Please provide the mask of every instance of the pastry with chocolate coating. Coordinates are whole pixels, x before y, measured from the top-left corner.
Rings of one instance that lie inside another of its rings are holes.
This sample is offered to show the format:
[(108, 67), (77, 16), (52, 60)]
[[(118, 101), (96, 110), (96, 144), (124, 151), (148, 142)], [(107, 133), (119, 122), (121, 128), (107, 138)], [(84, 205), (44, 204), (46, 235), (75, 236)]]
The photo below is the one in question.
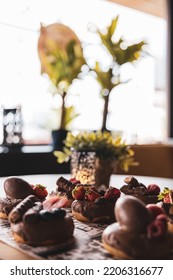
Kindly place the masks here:
[(119, 198), (115, 206), (115, 214), (117, 222), (110, 225), (103, 231), (102, 236), (102, 242), (104, 247), (114, 258), (127, 260), (130, 259), (170, 259), (172, 251), (172, 237), (168, 230), (167, 225), (167, 220), (166, 216), (161, 208), (155, 204), (149, 204), (147, 205), (139, 199), (135, 197), (129, 195), (127, 196), (123, 196)]
[(8, 218), (11, 223), (15, 223), (18, 222), (25, 213), (25, 212), (34, 206), (35, 202), (39, 201), (38, 200), (34, 195), (30, 195), (28, 196), (23, 200), (14, 208), (13, 209), (9, 214), (9, 217)]
[(13, 199), (6, 197), (2, 197), (4, 198), (0, 198), (0, 218), (2, 219), (6, 219), (7, 221), (8, 217), (8, 216), (12, 209), (23, 200), (19, 199)]
[(114, 211), (114, 207), (117, 200), (120, 196), (121, 193), (120, 193), (119, 189), (113, 187), (109, 187), (103, 195), (103, 193), (99, 193), (94, 187), (90, 188), (87, 188), (87, 189), (82, 186), (75, 186), (77, 187), (73, 190), (72, 194), (75, 199), (71, 206), (72, 214), (76, 219), (83, 222), (100, 223), (110, 223), (114, 221), (115, 221)]
[(142, 183), (138, 182), (138, 181), (135, 177), (131, 176), (125, 177), (124, 182), (127, 183), (120, 188), (121, 192), (125, 194), (126, 195), (131, 195), (140, 199), (146, 204), (157, 203), (158, 201), (158, 196), (160, 192), (160, 188), (158, 185), (154, 184), (150, 184), (147, 186), (146, 186)]
[[(62, 176), (58, 178), (56, 182), (57, 187), (56, 190), (52, 191), (49, 195), (49, 197), (55, 197), (55, 196), (62, 200), (66, 201), (66, 205), (62, 207), (68, 208), (72, 206), (71, 205), (74, 200), (73, 195), (72, 197), (72, 192), (74, 188), (78, 185), (81, 185), (80, 181), (75, 179), (76, 178), (70, 178), (72, 179), (68, 180)], [(87, 187), (92, 186), (90, 185), (84, 185)]]
[(8, 177), (4, 182), (4, 190), (7, 197), (13, 199), (23, 199), (30, 195), (35, 194), (33, 193), (33, 189), (32, 187), (28, 182), (21, 178), (17, 177)]
[(73, 219), (68, 215), (67, 215), (65, 210), (60, 208), (58, 209), (44, 210), (42, 202), (38, 202), (31, 196), (24, 200), (16, 207), (11, 211), (9, 219), (12, 232), (15, 239), (18, 242), (29, 244), (33, 246), (52, 245), (57, 244), (61, 244), (73, 238), (74, 226)]

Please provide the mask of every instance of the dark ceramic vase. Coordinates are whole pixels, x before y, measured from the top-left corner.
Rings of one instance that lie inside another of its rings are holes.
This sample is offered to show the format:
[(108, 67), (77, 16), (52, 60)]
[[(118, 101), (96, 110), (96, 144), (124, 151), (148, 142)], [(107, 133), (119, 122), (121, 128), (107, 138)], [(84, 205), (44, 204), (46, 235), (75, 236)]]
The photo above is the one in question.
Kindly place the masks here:
[(110, 186), (110, 178), (112, 174), (115, 174), (117, 166), (116, 161), (112, 159), (102, 159), (97, 157), (96, 161), (96, 165), (95, 182), (96, 188), (103, 186), (107, 188)]

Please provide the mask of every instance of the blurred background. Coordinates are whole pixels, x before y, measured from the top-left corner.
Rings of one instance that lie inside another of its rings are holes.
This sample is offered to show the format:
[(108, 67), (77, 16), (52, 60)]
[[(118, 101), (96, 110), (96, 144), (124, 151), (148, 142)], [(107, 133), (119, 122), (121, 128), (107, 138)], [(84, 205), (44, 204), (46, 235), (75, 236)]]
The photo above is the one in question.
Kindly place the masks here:
[[(19, 0), (13, 1), (7, 0), (0, 3), (0, 32), (1, 36), (0, 53), (0, 107), (7, 108), (21, 106), (23, 122), (23, 138), (25, 144), (49, 144), (51, 140), (51, 130), (56, 128), (54, 107), (59, 108), (61, 100), (57, 98), (52, 98), (53, 89), (48, 81), (40, 74), (40, 64), (37, 47), (39, 34), (40, 24), (47, 25), (58, 21), (70, 27), (81, 40), (85, 55), (90, 57), (90, 61), (96, 59), (103, 63), (107, 63), (106, 58), (97, 43), (98, 37), (89, 29), (95, 25), (102, 30), (109, 24), (113, 17), (119, 16), (119, 23), (116, 36), (121, 36), (132, 43), (136, 40), (147, 40), (147, 50), (149, 54), (133, 68), (127, 67), (124, 71), (124, 79), (132, 79), (116, 89), (116, 93), (111, 95), (107, 128), (121, 134), (131, 144), (162, 143), (169, 139), (169, 110), (168, 102), (169, 98), (168, 87), (168, 22), (167, 1), (128, 1), (78, 0)], [(102, 100), (99, 94), (99, 87), (94, 78), (89, 77), (75, 83), (72, 87), (68, 100), (68, 104), (74, 104), (79, 115), (71, 124), (71, 130), (98, 130), (101, 124), (102, 106)], [(0, 144), (3, 140), (2, 122), (1, 120)]]

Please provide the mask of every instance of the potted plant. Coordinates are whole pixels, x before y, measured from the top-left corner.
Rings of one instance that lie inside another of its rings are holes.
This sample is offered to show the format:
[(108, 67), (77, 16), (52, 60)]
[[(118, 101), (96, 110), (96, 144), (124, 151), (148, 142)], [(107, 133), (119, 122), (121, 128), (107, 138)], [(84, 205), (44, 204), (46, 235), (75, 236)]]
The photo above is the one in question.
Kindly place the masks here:
[(125, 143), (120, 136), (113, 137), (111, 133), (107, 131), (97, 131), (95, 132), (81, 132), (76, 135), (75, 136), (72, 132), (68, 132), (64, 144), (63, 151), (54, 151), (54, 154), (57, 158), (57, 162), (60, 163), (67, 162), (71, 159), (71, 176), (79, 180), (83, 183), (93, 183), (97, 187), (104, 185), (107, 187), (109, 186), (110, 175), (116, 172), (117, 164), (123, 171), (128, 171), (130, 166), (139, 164), (134, 160), (134, 152), (130, 146)]
[(74, 106), (67, 106), (66, 101), (70, 86), (71, 86), (74, 80), (78, 78), (78, 76), (81, 71), (81, 67), (85, 64), (85, 60), (83, 54), (81, 43), (77, 36), (70, 28), (63, 24), (58, 23), (54, 23), (46, 26), (41, 25), (39, 38), (38, 41), (38, 52), (40, 60), (41, 66), (41, 73), (47, 75), (52, 83), (54, 84), (57, 90), (56, 92), (61, 98), (61, 109), (60, 122), (59, 127), (57, 132), (53, 130), (53, 135), (58, 132), (60, 139), (60, 146), (56, 144), (54, 149), (61, 148), (62, 141), (66, 136), (69, 125), (74, 118), (78, 115), (75, 111)]
[(118, 22), (118, 16), (113, 19), (108, 27), (107, 26), (106, 32), (103, 32), (96, 27), (95, 33), (99, 36), (100, 42), (101, 47), (105, 53), (105, 55), (109, 57), (110, 63), (107, 67), (108, 68), (103, 70), (100, 63), (96, 61), (95, 66), (92, 68), (90, 67), (92, 74), (94, 70), (96, 79), (101, 87), (100, 94), (104, 101), (104, 106), (102, 118), (102, 123), (101, 130), (103, 131), (107, 129), (107, 121), (109, 109), (109, 102), (110, 96), (115, 88), (116, 87), (123, 83), (127, 83), (129, 81), (122, 81), (123, 65), (129, 63), (134, 65), (135, 61), (139, 60), (145, 52), (144, 53), (143, 47), (147, 44), (143, 40), (135, 44), (130, 44), (122, 38), (121, 38), (116, 41), (115, 38)]

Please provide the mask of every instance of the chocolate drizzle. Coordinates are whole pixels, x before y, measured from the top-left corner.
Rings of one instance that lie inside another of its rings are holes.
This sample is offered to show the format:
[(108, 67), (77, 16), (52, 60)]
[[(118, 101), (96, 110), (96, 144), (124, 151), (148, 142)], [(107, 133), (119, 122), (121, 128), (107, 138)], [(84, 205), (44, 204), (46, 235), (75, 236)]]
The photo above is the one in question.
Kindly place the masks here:
[(67, 194), (69, 194), (70, 192), (70, 195), (72, 191), (76, 185), (77, 184), (73, 183), (61, 176), (56, 182), (57, 187), (57, 191), (64, 192)]
[(87, 218), (90, 222), (94, 221), (95, 219), (99, 221), (100, 222), (106, 222), (104, 223), (110, 222), (108, 223), (115, 221), (114, 211), (115, 203), (110, 202), (107, 200), (105, 200), (103, 204), (98, 204), (94, 202), (84, 201), (75, 200), (72, 204), (71, 209), (72, 207), (72, 212), (76, 212), (82, 215)]
[(9, 217), (9, 221), (12, 223), (16, 223), (20, 220), (21, 220), (25, 212), (29, 209), (33, 207), (36, 201), (38, 201), (38, 199), (33, 195), (31, 195), (27, 197), (21, 202), (10, 212)]
[(0, 211), (1, 213), (5, 213), (8, 216), (12, 209), (23, 200), (19, 199), (13, 199), (6, 197), (2, 198), (0, 198)]

